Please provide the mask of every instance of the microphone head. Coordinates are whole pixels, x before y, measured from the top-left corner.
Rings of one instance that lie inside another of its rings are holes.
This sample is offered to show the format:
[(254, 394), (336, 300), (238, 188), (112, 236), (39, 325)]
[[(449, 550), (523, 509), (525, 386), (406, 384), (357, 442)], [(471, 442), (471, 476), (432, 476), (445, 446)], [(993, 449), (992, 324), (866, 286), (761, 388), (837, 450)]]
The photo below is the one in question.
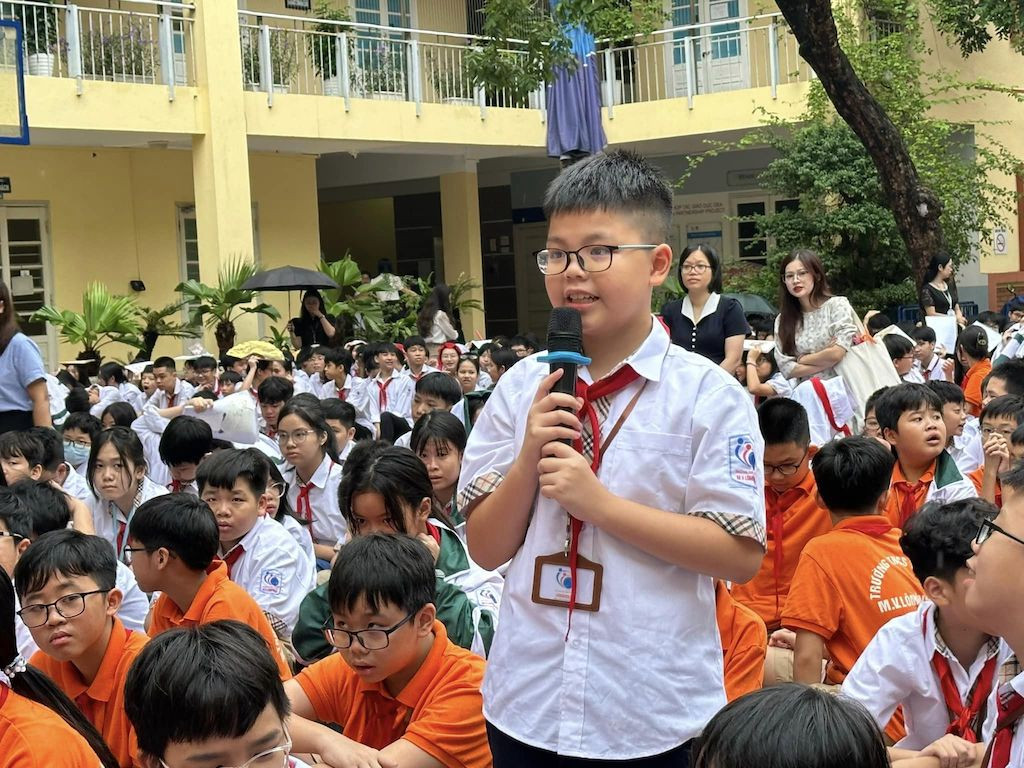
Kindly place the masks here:
[(582, 323), (581, 316), (578, 310), (566, 307), (556, 307), (551, 311), (547, 339), (547, 348), (549, 352), (556, 352), (560, 351), (582, 353), (583, 349), (582, 338)]

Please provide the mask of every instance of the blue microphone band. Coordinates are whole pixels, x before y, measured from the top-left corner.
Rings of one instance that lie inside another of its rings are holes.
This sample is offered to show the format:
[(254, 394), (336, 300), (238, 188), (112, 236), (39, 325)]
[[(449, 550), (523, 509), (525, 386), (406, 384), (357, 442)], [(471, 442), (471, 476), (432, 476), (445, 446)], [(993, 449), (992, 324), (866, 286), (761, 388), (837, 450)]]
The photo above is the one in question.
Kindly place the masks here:
[(579, 353), (568, 351), (558, 351), (545, 354), (536, 358), (538, 362), (555, 364), (568, 363), (579, 365), (590, 365), (591, 359)]

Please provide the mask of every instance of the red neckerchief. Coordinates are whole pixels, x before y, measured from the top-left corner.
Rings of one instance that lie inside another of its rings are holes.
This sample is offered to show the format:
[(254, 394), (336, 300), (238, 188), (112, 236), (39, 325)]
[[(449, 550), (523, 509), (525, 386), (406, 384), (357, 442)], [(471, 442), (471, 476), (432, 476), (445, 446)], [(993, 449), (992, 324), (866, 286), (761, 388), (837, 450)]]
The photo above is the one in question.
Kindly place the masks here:
[(436, 541), (440, 547), (441, 541), (441, 530), (436, 526), (428, 522), (426, 524), (428, 534)]
[(917, 491), (926, 486), (920, 479), (917, 483), (912, 483), (905, 481), (898, 481), (891, 484), (894, 489), (903, 493), (899, 514), (899, 527), (902, 528), (909, 519), (917, 510), (917, 504), (916, 497)]
[(1006, 684), (997, 697), (997, 717), (989, 768), (1006, 768), (1009, 764), (1015, 728), (1018, 721), (1024, 713), (1024, 698)]
[(245, 551), (242, 544), (238, 544), (234, 547), (221, 558), (227, 568), (228, 577), (231, 578), (233, 566), (241, 557)]
[(376, 382), (379, 390), (379, 407), (382, 412), (386, 409), (388, 402), (387, 388), (389, 387), (393, 380), (393, 377), (383, 381), (379, 380)]

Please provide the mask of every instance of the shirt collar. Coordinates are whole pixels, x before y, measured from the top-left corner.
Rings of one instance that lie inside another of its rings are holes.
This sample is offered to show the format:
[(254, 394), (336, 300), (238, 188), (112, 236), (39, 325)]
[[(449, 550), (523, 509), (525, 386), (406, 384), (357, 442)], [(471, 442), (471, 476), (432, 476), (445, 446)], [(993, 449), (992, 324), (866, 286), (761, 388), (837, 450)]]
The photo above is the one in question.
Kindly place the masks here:
[[(668, 332), (660, 319), (652, 315), (652, 327), (647, 337), (635, 351), (606, 374), (610, 376), (623, 366), (630, 365), (642, 378), (655, 382), (660, 381), (664, 360), (671, 346), (671, 342)], [(589, 370), (583, 368), (586, 373), (585, 380), (591, 380)]]
[[(721, 296), (715, 292), (711, 292), (703, 308), (701, 316), (701, 321), (707, 318), (717, 310)], [(696, 326), (700, 321), (694, 322), (694, 317), (693, 306), (689, 295), (686, 295), (683, 300), (681, 309), (683, 316), (689, 318)]]
[(106, 702), (110, 700), (113, 694), (116, 681), (116, 670), (123, 654), (129, 633), (118, 618), (114, 617), (110, 637), (99, 668), (91, 685), (86, 685), (79, 672), (72, 662), (68, 661), (61, 664), (65, 679), (61, 687), (72, 700), (85, 693), (90, 700)]
[(309, 482), (319, 489), (324, 489), (334, 467), (334, 461), (329, 455), (325, 455), (323, 460), (311, 477)]
[[(930, 484), (934, 480), (937, 461), (935, 459), (920, 478), (920, 482), (926, 485)], [(892, 483), (901, 482), (908, 482), (898, 460), (894, 466), (892, 479)]]
[(376, 693), (386, 699), (393, 699), (411, 710), (418, 706), (428, 686), (433, 682), (441, 663), (441, 659), (448, 645), (448, 636), (444, 625), (439, 621), (435, 619), (433, 627), (434, 640), (430, 650), (417, 671), (397, 696), (392, 696), (387, 690), (383, 681), (376, 683), (367, 683), (360, 680), (358, 684), (359, 690), (364, 693)]
[[(219, 559), (214, 559), (206, 570), (207, 575), (193, 599), (191, 604), (181, 617), (180, 621), (190, 621), (200, 624), (204, 610), (214, 594), (223, 582), (228, 580), (227, 565)], [(178, 608), (172, 601), (171, 603), (176, 609)]]

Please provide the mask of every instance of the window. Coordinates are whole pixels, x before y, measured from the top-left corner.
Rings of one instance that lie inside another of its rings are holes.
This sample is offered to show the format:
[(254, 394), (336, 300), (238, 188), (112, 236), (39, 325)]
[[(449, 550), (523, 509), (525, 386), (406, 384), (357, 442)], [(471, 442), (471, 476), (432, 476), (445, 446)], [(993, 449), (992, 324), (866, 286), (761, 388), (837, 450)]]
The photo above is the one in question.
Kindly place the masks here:
[(735, 201), (736, 233), (737, 250), (740, 260), (764, 261), (767, 255), (768, 245), (767, 239), (759, 232), (755, 217), (765, 215), (770, 207), (776, 214), (786, 210), (796, 210), (799, 206), (799, 200), (767, 197)]
[(39, 345), (43, 359), (50, 369), (55, 365), (57, 348), (54, 332), (45, 322), (28, 320), (30, 316), (45, 304), (52, 303), (52, 282), (48, 245), (48, 213), (45, 207), (4, 205), (0, 209), (0, 261), (2, 265), (2, 278), (10, 288), (22, 331)]

